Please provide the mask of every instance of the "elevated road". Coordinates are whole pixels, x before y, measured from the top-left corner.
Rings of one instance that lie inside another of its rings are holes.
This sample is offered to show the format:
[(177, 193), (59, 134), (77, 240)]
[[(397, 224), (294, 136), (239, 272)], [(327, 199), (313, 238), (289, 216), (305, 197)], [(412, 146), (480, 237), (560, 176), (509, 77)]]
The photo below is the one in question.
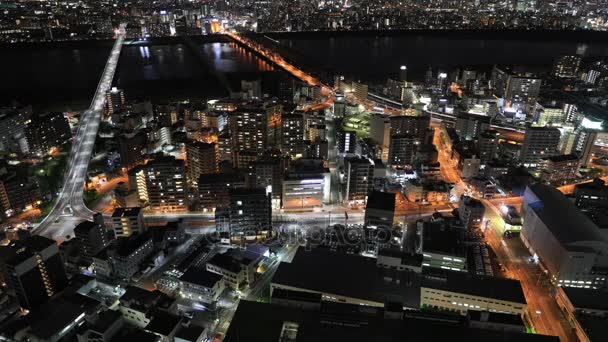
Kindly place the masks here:
[(91, 219), (94, 213), (84, 205), (83, 190), (88, 168), (101, 120), (102, 112), (106, 102), (105, 94), (111, 86), (125, 36), (125, 30), (126, 24), (121, 24), (117, 32), (117, 37), (109, 56), (102, 75), (89, 108), (81, 114), (80, 122), (73, 140), (72, 148), (69, 156), (64, 179), (64, 184), (52, 209), (42, 222), (34, 229), (33, 233), (54, 238), (65, 236), (66, 231), (65, 227), (73, 228), (73, 224), (82, 219)]

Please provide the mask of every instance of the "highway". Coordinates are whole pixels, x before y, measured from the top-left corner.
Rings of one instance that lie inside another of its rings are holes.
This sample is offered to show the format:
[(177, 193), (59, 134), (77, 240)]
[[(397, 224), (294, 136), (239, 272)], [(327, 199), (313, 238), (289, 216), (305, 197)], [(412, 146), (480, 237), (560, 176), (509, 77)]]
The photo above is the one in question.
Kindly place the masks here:
[(53, 207), (50, 212), (33, 231), (33, 233), (57, 239), (63, 238), (73, 230), (74, 224), (83, 219), (91, 219), (94, 213), (85, 206), (83, 199), (83, 190), (88, 168), (106, 100), (105, 95), (111, 86), (125, 36), (126, 24), (122, 23), (119, 28), (116, 39), (107, 61), (102, 75), (89, 108), (82, 113), (76, 133), (73, 138), (73, 143), (66, 168), (63, 186)]

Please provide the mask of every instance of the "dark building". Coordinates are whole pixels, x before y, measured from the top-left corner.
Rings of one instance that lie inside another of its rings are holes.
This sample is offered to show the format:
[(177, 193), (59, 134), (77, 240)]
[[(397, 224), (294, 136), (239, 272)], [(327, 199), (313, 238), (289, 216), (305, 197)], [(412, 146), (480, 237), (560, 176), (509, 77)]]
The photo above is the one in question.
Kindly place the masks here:
[(229, 204), (229, 227), (232, 235), (251, 235), (260, 231), (268, 231), (271, 227), (271, 199), (264, 189), (232, 189), (229, 194), (230, 201)]
[(426, 144), (430, 142), (429, 139), (432, 139), (432, 130), (430, 130), (430, 116), (409, 116), (403, 115), (401, 116), (394, 116), (390, 117), (390, 135), (410, 135), (416, 137), (420, 144)]
[(199, 207), (204, 211), (212, 211), (218, 208), (227, 208), (230, 202), (229, 193), (231, 189), (245, 188), (245, 176), (241, 173), (219, 173), (217, 174), (200, 175), (198, 183), (199, 201)]
[(364, 221), (366, 226), (373, 227), (383, 227), (392, 228), (395, 215), (396, 199), (395, 193), (373, 191), (368, 194), (368, 199), (366, 205)]
[(206, 174), (211, 174), (219, 172), (219, 164), (220, 158), (218, 146), (216, 143), (206, 143), (199, 141), (188, 141), (186, 144), (186, 155), (188, 180), (192, 185), (196, 185), (200, 176)]
[(281, 147), (282, 151), (288, 153), (294, 157), (303, 155), (305, 151), (304, 136), (304, 116), (301, 114), (297, 114), (286, 114), (282, 116), (281, 125)]
[(0, 273), (3, 281), (7, 284), (10, 291), (18, 300), (22, 308), (30, 310), (38, 307), (67, 286), (67, 278), (58, 247), (55, 241), (41, 236), (36, 235), (24, 240), (12, 241), (9, 245), (0, 247)]
[(83, 260), (90, 262), (92, 261), (92, 257), (98, 253), (101, 250), (108, 246), (109, 241), (107, 233), (104, 226), (103, 216), (98, 213), (94, 216), (93, 221), (83, 221), (76, 226), (74, 230), (74, 235), (79, 244), (80, 249), (82, 253)]
[(37, 201), (40, 200), (40, 192), (36, 183), (30, 181), (25, 177), (14, 172), (11, 172), (0, 176), (0, 217), (7, 217), (22, 211), (29, 206), (35, 206)]
[(59, 146), (63, 144), (69, 140), (71, 136), (71, 132), (68, 120), (67, 120), (61, 112), (51, 112), (44, 114), (35, 115), (27, 122), (26, 135), (30, 152), (39, 155), (46, 155), (51, 148)]
[(357, 136), (355, 131), (346, 131), (340, 129), (336, 131), (337, 139), (337, 143), (338, 149), (340, 153), (355, 153), (356, 148)]
[(147, 141), (147, 137), (145, 133), (139, 131), (137, 132), (121, 134), (118, 140), (119, 152), (121, 159), (121, 163), (125, 168), (130, 169), (138, 165), (143, 164)]

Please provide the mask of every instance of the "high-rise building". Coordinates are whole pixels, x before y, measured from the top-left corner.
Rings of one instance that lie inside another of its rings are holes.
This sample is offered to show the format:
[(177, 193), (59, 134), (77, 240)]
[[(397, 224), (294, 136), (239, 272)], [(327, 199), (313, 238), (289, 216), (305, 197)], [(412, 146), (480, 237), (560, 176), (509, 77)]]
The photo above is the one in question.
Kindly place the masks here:
[(342, 118), (345, 116), (346, 110), (346, 104), (344, 100), (344, 95), (342, 94), (336, 94), (336, 98), (333, 105), (333, 111), (334, 117), (338, 118)]
[(220, 173), (216, 174), (200, 175), (198, 182), (198, 186), (199, 206), (202, 211), (214, 211), (219, 208), (226, 208), (230, 205), (229, 198), (229, 191), (232, 189), (240, 189), (245, 188), (245, 176), (241, 173)]
[(255, 162), (251, 165), (252, 172), (255, 179), (254, 183), (255, 187), (262, 188), (269, 190), (272, 194), (273, 199), (281, 197), (282, 189), (282, 181), (285, 169), (283, 159), (280, 157), (267, 157), (269, 158), (264, 158)]
[(553, 76), (559, 78), (572, 78), (577, 77), (582, 58), (577, 55), (565, 55), (557, 58), (554, 63), (552, 73)]
[(143, 217), (143, 211), (141, 207), (129, 207), (127, 208), (116, 208), (111, 216), (111, 220), (112, 228), (116, 237), (129, 236), (135, 233), (143, 233), (146, 228)]
[(365, 205), (368, 193), (368, 192), (372, 190), (373, 185), (374, 163), (373, 161), (367, 158), (363, 158), (358, 156), (354, 157), (345, 158), (344, 163), (346, 180), (345, 199), (350, 205)]
[(462, 195), (459, 201), (458, 213), (461, 221), (466, 227), (471, 228), (480, 228), (482, 224), (485, 212), (485, 208), (483, 204), (478, 200), (468, 196)]
[(92, 261), (92, 257), (104, 248), (108, 246), (109, 241), (105, 227), (103, 217), (101, 214), (98, 213), (94, 216), (93, 221), (83, 221), (76, 226), (74, 230), (74, 237), (78, 242), (82, 257), (85, 261), (90, 262)]
[(14, 171), (11, 171), (0, 176), (0, 217), (9, 217), (26, 209), (26, 208), (35, 206), (37, 201), (41, 199), (39, 188), (36, 182), (30, 182), (27, 177)]
[(339, 129), (336, 133), (337, 139), (337, 144), (339, 153), (347, 154), (350, 153), (355, 153), (357, 140), (357, 135), (355, 131), (348, 131)]
[(573, 147), (573, 153), (577, 154), (580, 160), (580, 166), (586, 167), (591, 160), (591, 152), (594, 146), (597, 139), (598, 134), (598, 130), (590, 128), (586, 128), (582, 125), (575, 131), (575, 135)]
[(137, 132), (125, 133), (119, 136), (118, 142), (119, 152), (121, 159), (121, 164), (128, 170), (138, 165), (143, 164), (147, 142), (147, 138), (146, 134), (138, 130)]
[(27, 153), (29, 149), (25, 137), (26, 122), (29, 118), (31, 114), (31, 106), (18, 108), (0, 108), (0, 150), (15, 152)]
[(542, 159), (541, 180), (542, 182), (554, 185), (563, 185), (575, 180), (579, 169), (579, 159), (577, 155), (571, 154), (566, 155), (558, 155), (547, 157)]
[(360, 101), (366, 101), (368, 98), (368, 85), (360, 82), (353, 81), (352, 83), (352, 87), (353, 93), (356, 99)]
[(123, 89), (118, 89), (115, 87), (111, 87), (113, 88), (106, 92), (106, 102), (109, 114), (112, 114), (120, 110), (125, 104), (125, 97)]
[(243, 107), (231, 113), (228, 120), (232, 141), (232, 147), (233, 151), (253, 151), (257, 153), (263, 152), (267, 148), (268, 132), (268, 118), (267, 113), (263, 108), (253, 107)]
[(153, 116), (155, 120), (159, 127), (171, 127), (178, 122), (179, 118), (179, 110), (177, 106), (172, 104), (163, 104), (159, 105), (156, 105), (153, 110)]
[(498, 143), (499, 135), (498, 131), (494, 130), (487, 130), (480, 134), (477, 143), (477, 147), (479, 154), (480, 164), (484, 165), (492, 161), (496, 154), (498, 149)]
[(49, 300), (49, 298), (63, 290), (67, 286), (68, 281), (58, 247), (55, 241), (38, 235), (34, 235), (24, 240), (11, 241), (7, 246), (0, 246), (0, 272), (3, 282), (7, 284), (10, 293), (17, 298), (21, 307), (29, 310), (34, 309)]
[(33, 153), (39, 155), (46, 155), (53, 147), (57, 147), (68, 141), (71, 137), (71, 132), (68, 120), (67, 120), (61, 112), (52, 112), (48, 113), (35, 115), (27, 122), (26, 135), (30, 153)]
[(537, 110), (537, 114), (535, 119), (536, 125), (540, 126), (553, 125), (557, 125), (562, 123), (566, 121), (566, 116), (564, 112), (563, 107), (556, 104), (551, 103), (549, 104), (543, 104), (538, 106), (541, 107)]
[(530, 126), (526, 128), (524, 140), (520, 154), (520, 163), (527, 167), (533, 168), (539, 166), (542, 158), (552, 156), (558, 154), (558, 148), (560, 140), (560, 132), (557, 128), (545, 127), (534, 127)]
[(187, 188), (184, 161), (171, 156), (162, 156), (152, 160), (142, 167), (143, 177), (143, 183), (138, 184), (138, 193), (143, 200), (149, 204), (152, 210), (159, 212), (179, 212), (187, 210)]
[(394, 116), (390, 117), (390, 135), (410, 135), (416, 137), (420, 144), (427, 144), (432, 137), (432, 130), (430, 130), (430, 116), (410, 116), (402, 115), (400, 116)]
[(507, 107), (517, 108), (527, 113), (531, 113), (540, 93), (541, 79), (534, 75), (529, 73), (516, 72), (508, 68), (494, 66), (492, 73), (492, 86), (497, 96), (503, 98), (507, 101)]
[(215, 143), (206, 143), (198, 141), (188, 141), (186, 144), (186, 156), (188, 180), (191, 185), (196, 186), (197, 183), (200, 176), (206, 174), (210, 174), (219, 172), (219, 164), (220, 158), (218, 145)]
[(303, 156), (305, 150), (304, 137), (304, 119), (303, 115), (294, 113), (295, 114), (286, 114), (282, 116), (281, 127), (281, 149), (295, 158)]
[(390, 140), (388, 158), (388, 164), (396, 168), (407, 168), (412, 166), (419, 143), (418, 139), (412, 135), (391, 135)]
[(267, 231), (271, 230), (271, 214), (272, 214), (270, 197), (264, 189), (252, 188), (254, 189), (234, 189), (229, 192), (230, 203), (229, 208), (229, 228), (232, 236), (237, 236), (241, 235), (250, 236), (262, 231)]

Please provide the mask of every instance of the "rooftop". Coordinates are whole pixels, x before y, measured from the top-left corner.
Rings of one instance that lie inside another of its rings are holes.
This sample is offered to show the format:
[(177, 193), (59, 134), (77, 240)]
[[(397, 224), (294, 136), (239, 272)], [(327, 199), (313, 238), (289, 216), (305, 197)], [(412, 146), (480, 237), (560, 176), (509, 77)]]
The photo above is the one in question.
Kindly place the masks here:
[(520, 282), (517, 280), (496, 277), (476, 276), (465, 272), (451, 271), (435, 269), (428, 269), (423, 271), (422, 287), (437, 289), (447, 291), (500, 300), (526, 304), (525, 297)]
[(468, 327), (461, 318), (443, 315), (434, 315), (417, 311), (403, 312), (403, 318), (388, 319), (384, 318), (384, 310), (371, 307), (324, 302), (317, 310), (306, 310), (274, 304), (268, 304), (242, 300), (238, 307), (224, 341), (229, 342), (279, 341), (286, 322), (294, 322), (298, 325), (295, 338), (298, 342), (361, 341), (389, 342), (398, 341), (501, 341), (534, 342), (559, 341), (558, 337)]
[(561, 287), (567, 296), (569, 300), (576, 309), (584, 309), (599, 310), (608, 311), (608, 292), (581, 288), (569, 287)]
[(576, 161), (580, 160), (578, 156), (574, 154), (565, 154), (567, 155), (561, 154), (563, 155), (558, 155), (547, 157), (541, 158), (544, 160), (555, 162), (575, 161)]
[(423, 222), (422, 239), (422, 248), (423, 252), (432, 253), (437, 253), (456, 256), (466, 257), (466, 252), (462, 240), (461, 230), (449, 227), (448, 225), (443, 222)]
[(193, 284), (202, 286), (207, 288), (211, 288), (218, 282), (222, 279), (222, 276), (215, 273), (204, 270), (194, 268), (190, 268), (189, 270), (184, 273), (180, 279), (181, 281)]
[(140, 213), (142, 209), (141, 207), (130, 207), (128, 208), (116, 208), (112, 214), (112, 217), (129, 217), (138, 216)]
[(565, 196), (558, 190), (550, 186), (539, 184), (529, 185), (524, 194), (524, 206), (529, 205), (536, 214), (562, 245), (566, 245), (583, 241), (599, 241), (606, 242), (605, 238), (595, 224), (585, 215)]
[(339, 253), (334, 253), (328, 250), (317, 248), (309, 250), (300, 247), (291, 263), (281, 263), (273, 278), (272, 283), (307, 290), (384, 303), (389, 301), (398, 302), (407, 307), (416, 308), (420, 307), (419, 278), (415, 273), (401, 272), (377, 268), (375, 259), (361, 256)]
[(396, 197), (395, 193), (373, 191), (368, 194), (368, 198), (367, 202), (366, 209), (380, 209), (390, 211), (395, 211), (395, 205)]

